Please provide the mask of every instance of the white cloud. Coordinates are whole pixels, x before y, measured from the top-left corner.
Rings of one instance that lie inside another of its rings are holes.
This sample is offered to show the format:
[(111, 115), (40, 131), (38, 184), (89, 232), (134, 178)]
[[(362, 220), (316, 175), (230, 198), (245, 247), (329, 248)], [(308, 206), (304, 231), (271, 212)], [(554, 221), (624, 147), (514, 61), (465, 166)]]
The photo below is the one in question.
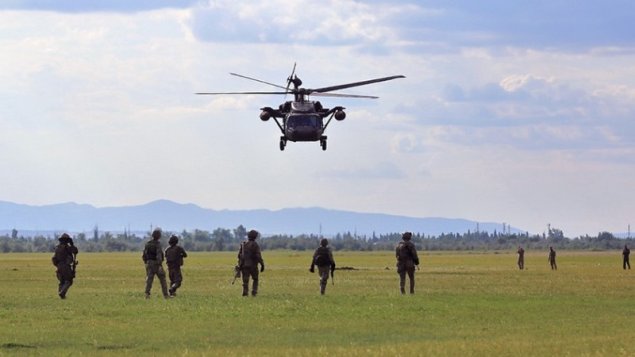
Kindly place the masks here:
[[(200, 1), (188, 8), (153, 10), (80, 8), (25, 12), (0, 11), (0, 67), (0, 130), (0, 159), (9, 169), (0, 174), (0, 185), (8, 188), (1, 199), (27, 203), (84, 202), (100, 205), (125, 205), (166, 198), (213, 208), (279, 208), (291, 206), (319, 206), (415, 216), (443, 216), (507, 222), (535, 233), (549, 222), (571, 234), (624, 227), (633, 198), (628, 177), (633, 177), (635, 72), (629, 39), (611, 40), (609, 28), (601, 36), (560, 47), (564, 37), (547, 40), (527, 26), (510, 32), (510, 24), (521, 15), (508, 7), (501, 14), (511, 16), (501, 24), (476, 21), (483, 10), (470, 11), (476, 4), (425, 2), (395, 5), (385, 2), (335, 2), (328, 6), (307, 1), (283, 6), (278, 3), (201, 2)], [(273, 123), (258, 120), (260, 106), (278, 106), (285, 98), (274, 96), (195, 96), (193, 92), (259, 90), (268, 86), (227, 75), (232, 71), (283, 84), (294, 62), (307, 87), (318, 87), (395, 74), (404, 74), (408, 78), (351, 89), (352, 93), (379, 95), (378, 101), (319, 98), (325, 106), (346, 105), (348, 118), (329, 127), (329, 149), (323, 152), (316, 143), (291, 143), (283, 153), (278, 150), (279, 130)]]

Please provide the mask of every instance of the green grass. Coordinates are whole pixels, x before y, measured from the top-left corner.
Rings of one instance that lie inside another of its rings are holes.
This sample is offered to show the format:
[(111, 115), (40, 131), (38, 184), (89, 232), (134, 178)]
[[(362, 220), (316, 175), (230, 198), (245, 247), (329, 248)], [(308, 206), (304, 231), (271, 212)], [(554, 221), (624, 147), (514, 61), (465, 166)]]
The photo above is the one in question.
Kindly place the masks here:
[(338, 265), (357, 268), (349, 271), (336, 271), (334, 286), (329, 282), (326, 296), (320, 296), (317, 275), (308, 273), (311, 252), (265, 251), (266, 271), (262, 274), (259, 297), (242, 298), (240, 282), (230, 285), (236, 253), (191, 253), (183, 267), (184, 283), (176, 299), (161, 299), (159, 285), (155, 280), (152, 299), (144, 300), (144, 270), (139, 253), (99, 253), (79, 255), (78, 276), (65, 301), (56, 296), (57, 283), (49, 254), (0, 254), (0, 355), (196, 355), (288, 356), (341, 355), (352, 356), (385, 355), (485, 356), (500, 355), (629, 355), (633, 353), (632, 315), (635, 308), (635, 278), (632, 272), (621, 270), (620, 252), (559, 252), (558, 271), (550, 271), (546, 252), (526, 254), (526, 271), (519, 271), (515, 266), (516, 255), (510, 252), (486, 253), (420, 252), (422, 265), (417, 275), (417, 293), (413, 296), (400, 296), (393, 252), (334, 252)]

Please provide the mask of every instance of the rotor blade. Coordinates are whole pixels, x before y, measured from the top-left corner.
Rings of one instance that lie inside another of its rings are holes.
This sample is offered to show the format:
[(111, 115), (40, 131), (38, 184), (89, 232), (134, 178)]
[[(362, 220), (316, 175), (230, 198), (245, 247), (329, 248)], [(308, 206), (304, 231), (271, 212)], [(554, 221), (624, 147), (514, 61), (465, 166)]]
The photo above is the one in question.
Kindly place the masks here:
[[(291, 74), (288, 78), (287, 81), (287, 85), (285, 89), (287, 92), (289, 89), (290, 85), (292, 81), (292, 78), (295, 72), (296, 66), (297, 63), (295, 61), (294, 64)], [(286, 99), (286, 94), (285, 96), (285, 101)]]
[(332, 93), (322, 93), (316, 92), (310, 95), (311, 96), (330, 97), (334, 97), (355, 98), (360, 98), (373, 99), (377, 99), (380, 98), (376, 96), (360, 95), (346, 94)]
[(396, 75), (394, 76), (386, 77), (357, 82), (326, 87), (313, 89), (306, 89), (307, 93), (310, 94), (316, 92), (321, 93), (339, 90), (342, 89), (360, 86), (391, 80), (399, 78), (406, 78), (402, 75)]
[(290, 94), (294, 92), (199, 92), (194, 94), (199, 95), (243, 95), (241, 94), (250, 95), (275, 95)]
[(271, 83), (261, 80), (254, 78), (249, 77), (235, 73), (230, 73), (230, 75), (231, 75), (246, 79), (251, 80), (265, 84), (279, 88), (287, 90), (285, 87), (275, 84)]
[(297, 63), (294, 62), (294, 65), (291, 73), (287, 80), (287, 85), (286, 89), (288, 90), (289, 87), (293, 77), (295, 73)]

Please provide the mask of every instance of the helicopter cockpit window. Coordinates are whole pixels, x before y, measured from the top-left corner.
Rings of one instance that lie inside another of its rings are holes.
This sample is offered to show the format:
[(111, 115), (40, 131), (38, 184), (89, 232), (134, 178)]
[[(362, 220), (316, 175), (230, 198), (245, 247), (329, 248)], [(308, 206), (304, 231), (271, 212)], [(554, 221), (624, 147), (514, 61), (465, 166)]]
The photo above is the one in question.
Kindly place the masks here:
[(320, 117), (315, 115), (293, 115), (288, 117), (287, 125), (290, 127), (297, 127), (301, 126), (310, 127), (321, 127)]

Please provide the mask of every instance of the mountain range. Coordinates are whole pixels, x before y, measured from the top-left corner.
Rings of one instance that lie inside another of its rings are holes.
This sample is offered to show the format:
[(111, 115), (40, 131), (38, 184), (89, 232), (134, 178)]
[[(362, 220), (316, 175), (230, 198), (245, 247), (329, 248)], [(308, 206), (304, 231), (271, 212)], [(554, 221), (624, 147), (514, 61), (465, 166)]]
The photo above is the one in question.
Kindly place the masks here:
[[(242, 225), (248, 229), (258, 229), (263, 235), (282, 234), (298, 235), (303, 234), (321, 234), (328, 236), (349, 232), (353, 234), (369, 236), (396, 232), (411, 231), (429, 235), (438, 235), (442, 233), (461, 233), (478, 230), (490, 232), (503, 230), (503, 224), (488, 222), (477, 222), (464, 219), (440, 218), (421, 218), (375, 213), (363, 213), (314, 207), (308, 208), (288, 208), (277, 210), (256, 209), (252, 210), (216, 210), (208, 209), (192, 204), (182, 204), (167, 200), (158, 200), (143, 205), (99, 208), (88, 204), (66, 203), (37, 206), (0, 201), (0, 232), (5, 234), (15, 228), (22, 234), (26, 232), (92, 232), (96, 226), (102, 232), (147, 232), (153, 227), (160, 227), (165, 230), (176, 232), (184, 230), (190, 231), (196, 229), (212, 231), (217, 228), (232, 229)], [(512, 233), (521, 232), (518, 228), (507, 227)]]

